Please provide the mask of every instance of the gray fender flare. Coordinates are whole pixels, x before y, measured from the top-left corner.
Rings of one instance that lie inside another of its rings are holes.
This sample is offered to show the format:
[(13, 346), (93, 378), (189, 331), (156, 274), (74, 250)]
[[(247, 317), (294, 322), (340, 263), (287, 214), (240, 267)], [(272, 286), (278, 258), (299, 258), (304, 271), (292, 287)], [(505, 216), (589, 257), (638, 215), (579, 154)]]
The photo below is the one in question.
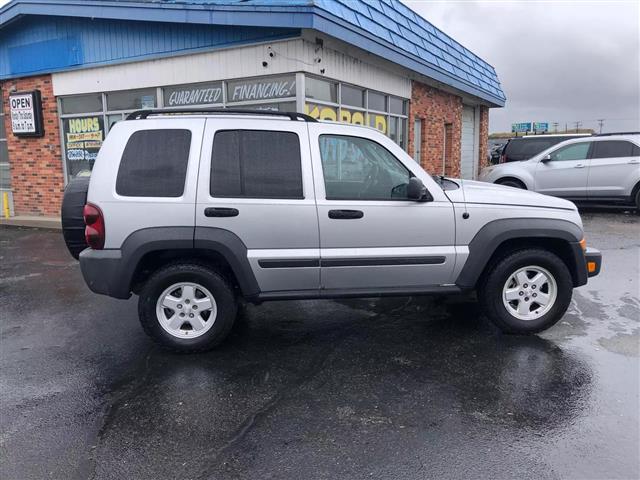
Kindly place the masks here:
[(185, 250), (187, 256), (190, 250), (199, 249), (214, 251), (222, 256), (228, 263), (237, 279), (243, 295), (255, 295), (259, 293), (258, 285), (248, 260), (246, 247), (240, 238), (228, 230), (209, 227), (154, 227), (135, 231), (126, 238), (121, 248), (120, 270), (114, 276), (111, 286), (112, 295), (118, 298), (129, 298), (134, 274), (142, 258), (147, 254), (155, 251), (170, 250)]
[(487, 264), (496, 251), (499, 245), (505, 241), (514, 239), (549, 238), (558, 239), (567, 242), (571, 249), (574, 264), (572, 273), (575, 286), (584, 285), (587, 280), (587, 272), (584, 260), (584, 253), (579, 243), (583, 236), (583, 231), (579, 226), (572, 222), (560, 219), (528, 218), (500, 219), (488, 223), (479, 230), (469, 244), (469, 255), (455, 283), (462, 289), (473, 289)]

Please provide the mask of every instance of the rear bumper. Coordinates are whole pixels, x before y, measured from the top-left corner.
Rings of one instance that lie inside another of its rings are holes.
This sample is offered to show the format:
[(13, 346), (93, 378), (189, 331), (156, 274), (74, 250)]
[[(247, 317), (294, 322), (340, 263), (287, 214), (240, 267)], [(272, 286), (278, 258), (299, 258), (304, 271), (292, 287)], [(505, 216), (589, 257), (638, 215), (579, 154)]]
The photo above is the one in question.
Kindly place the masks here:
[(90, 289), (95, 293), (106, 295), (117, 298), (126, 299), (131, 296), (127, 283), (123, 274), (123, 264), (121, 250), (94, 250), (87, 248), (81, 252), (79, 258), (81, 270), (85, 281)]
[(602, 263), (602, 255), (600, 251), (588, 247), (584, 255), (587, 268), (587, 273), (588, 277), (593, 277), (599, 274), (601, 269)]

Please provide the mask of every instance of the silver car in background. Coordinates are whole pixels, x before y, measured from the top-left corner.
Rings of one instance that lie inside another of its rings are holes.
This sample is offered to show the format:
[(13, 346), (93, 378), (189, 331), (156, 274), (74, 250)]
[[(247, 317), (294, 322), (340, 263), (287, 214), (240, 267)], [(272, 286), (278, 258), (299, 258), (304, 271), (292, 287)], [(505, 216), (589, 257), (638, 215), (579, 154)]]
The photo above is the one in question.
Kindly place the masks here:
[(614, 203), (631, 204), (640, 209), (640, 133), (623, 133), (619, 134), (606, 134), (568, 140), (547, 149), (527, 161), (513, 162), (486, 167), (480, 174), (481, 181), (519, 188), (564, 198), (577, 202)]

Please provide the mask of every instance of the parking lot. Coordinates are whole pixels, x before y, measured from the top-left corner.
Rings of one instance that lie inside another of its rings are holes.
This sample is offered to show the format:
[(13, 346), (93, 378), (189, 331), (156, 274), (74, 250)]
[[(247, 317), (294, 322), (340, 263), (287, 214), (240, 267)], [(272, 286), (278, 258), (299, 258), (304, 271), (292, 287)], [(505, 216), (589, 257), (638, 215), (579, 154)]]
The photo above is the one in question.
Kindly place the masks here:
[(481, 317), (472, 299), (410, 298), (283, 302), (245, 307), (229, 340), (219, 350), (199, 355), (169, 355), (151, 343), (138, 324), (136, 298), (121, 301), (92, 294), (83, 283), (77, 263), (66, 253), (60, 232), (10, 228), (0, 230), (1, 357), (0, 477), (4, 479), (79, 478), (330, 478), (637, 478), (639, 445), (640, 215), (616, 211), (588, 211), (583, 214), (588, 243), (604, 252), (603, 273), (576, 291), (569, 311), (559, 324), (537, 337), (504, 336)]

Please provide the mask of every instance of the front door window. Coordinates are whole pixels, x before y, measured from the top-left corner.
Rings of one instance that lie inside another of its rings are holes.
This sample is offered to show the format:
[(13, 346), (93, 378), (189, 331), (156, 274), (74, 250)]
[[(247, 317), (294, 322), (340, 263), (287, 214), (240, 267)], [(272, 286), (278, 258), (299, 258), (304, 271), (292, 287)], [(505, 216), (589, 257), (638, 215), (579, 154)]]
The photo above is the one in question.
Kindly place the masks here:
[(331, 200), (407, 200), (407, 187), (411, 173), (388, 150), (372, 140), (358, 137), (335, 135), (320, 135), (320, 149), (325, 185), (326, 199)]

